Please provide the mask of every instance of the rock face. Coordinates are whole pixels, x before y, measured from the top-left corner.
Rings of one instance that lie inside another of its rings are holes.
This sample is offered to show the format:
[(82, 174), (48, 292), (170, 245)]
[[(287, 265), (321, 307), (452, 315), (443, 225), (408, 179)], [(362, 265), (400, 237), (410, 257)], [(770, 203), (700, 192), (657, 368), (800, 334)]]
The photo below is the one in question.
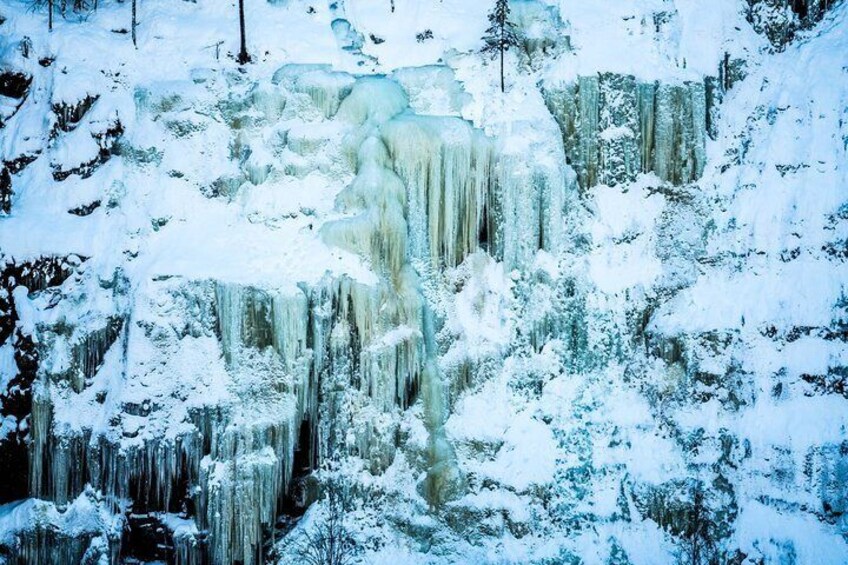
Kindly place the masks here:
[(748, 20), (759, 33), (763, 33), (776, 48), (781, 49), (796, 36), (798, 32), (811, 27), (821, 20), (829, 9), (839, 3), (828, 0), (754, 0), (748, 3), (746, 15)]
[(21, 293), (15, 289), (22, 288), (27, 293), (37, 293), (54, 291), (68, 278), (79, 263), (79, 258), (43, 257), (32, 261), (22, 262), (7, 262), (0, 273), (0, 343), (11, 357), (12, 366), (4, 366), (4, 370), (11, 370), (12, 374), (4, 374), (4, 393), (0, 398), (0, 415), (3, 419), (3, 435), (0, 439), (0, 464), (7, 478), (0, 491), (0, 503), (24, 498), (27, 492), (27, 444), (32, 439), (29, 427), (32, 408), (32, 388), (36, 379), (39, 363), (39, 352), (37, 346), (37, 336), (32, 334), (32, 328), (22, 328), (18, 326), (19, 317), (15, 296)]
[(707, 119), (709, 111), (706, 85), (701, 82), (676, 85), (638, 82), (633, 76), (605, 73), (597, 76), (581, 77), (573, 84), (545, 86), (546, 103), (560, 125), (569, 163), (577, 170), (580, 187), (585, 189), (600, 183), (612, 186), (633, 181), (639, 173), (653, 172), (662, 180), (677, 185), (696, 181), (703, 172), (706, 160)]
[(32, 81), (32, 77), (22, 72), (4, 69), (0, 71), (0, 105), (0, 128), (4, 127), (5, 123), (15, 114), (24, 102), (29, 92)]

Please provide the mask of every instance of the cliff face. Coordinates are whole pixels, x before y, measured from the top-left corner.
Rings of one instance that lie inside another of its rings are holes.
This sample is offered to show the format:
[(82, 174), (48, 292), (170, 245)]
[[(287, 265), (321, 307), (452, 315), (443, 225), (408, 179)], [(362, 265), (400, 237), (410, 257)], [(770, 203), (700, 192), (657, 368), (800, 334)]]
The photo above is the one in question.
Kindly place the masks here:
[(247, 10), (252, 64), (240, 69), (229, 56), (231, 7), (156, 0), (143, 8), (137, 51), (120, 30), (127, 6), (105, 2), (80, 23), (68, 14), (47, 34), (44, 13), (0, 3), (0, 477), (0, 563), (300, 563), (321, 532), (338, 532), (345, 555), (366, 563), (841, 563), (848, 559), (848, 465), (846, 243), (848, 239), (848, 89), (845, 3), (624, 1), (598, 6), (524, 0), (510, 2), (519, 42), (505, 57), (507, 92), (501, 95), (497, 65), (478, 52), (490, 5), (486, 2), (268, 2)]

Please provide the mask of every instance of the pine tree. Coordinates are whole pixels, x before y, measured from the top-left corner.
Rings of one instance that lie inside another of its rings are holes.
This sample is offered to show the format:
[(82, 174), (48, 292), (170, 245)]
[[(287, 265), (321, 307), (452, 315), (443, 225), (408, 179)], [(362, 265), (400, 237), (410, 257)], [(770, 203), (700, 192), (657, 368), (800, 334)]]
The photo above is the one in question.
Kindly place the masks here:
[(137, 0), (132, 0), (131, 8), (132, 16), (131, 29), (131, 33), (133, 45), (137, 48)]
[(508, 0), (497, 0), (494, 8), (488, 17), (491, 26), (487, 29), (483, 38), (485, 45), (482, 51), (491, 54), (493, 58), (498, 55), (500, 59), (500, 71), (501, 91), (505, 92), (504, 71), (504, 54), (510, 47), (514, 47), (518, 45), (518, 40), (514, 24), (509, 19), (510, 10)]
[(238, 63), (243, 65), (250, 61), (250, 57), (247, 51), (246, 45), (245, 28), (245, 23), (244, 0), (239, 0), (239, 14), (240, 36), (240, 49), (238, 57)]

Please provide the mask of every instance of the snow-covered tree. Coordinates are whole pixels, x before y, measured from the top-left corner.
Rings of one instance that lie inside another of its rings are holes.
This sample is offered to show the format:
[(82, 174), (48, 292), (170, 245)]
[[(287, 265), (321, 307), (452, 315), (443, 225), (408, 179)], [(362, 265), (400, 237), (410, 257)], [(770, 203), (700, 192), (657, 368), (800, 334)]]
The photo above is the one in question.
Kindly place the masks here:
[(489, 53), (494, 57), (499, 55), (500, 61), (500, 72), (501, 90), (503, 93), (505, 89), (504, 74), (504, 54), (510, 47), (514, 47), (518, 45), (518, 40), (514, 25), (509, 19), (510, 10), (508, 0), (496, 0), (496, 5), (488, 17), (491, 26), (486, 30), (483, 39), (485, 43), (483, 50), (484, 53)]

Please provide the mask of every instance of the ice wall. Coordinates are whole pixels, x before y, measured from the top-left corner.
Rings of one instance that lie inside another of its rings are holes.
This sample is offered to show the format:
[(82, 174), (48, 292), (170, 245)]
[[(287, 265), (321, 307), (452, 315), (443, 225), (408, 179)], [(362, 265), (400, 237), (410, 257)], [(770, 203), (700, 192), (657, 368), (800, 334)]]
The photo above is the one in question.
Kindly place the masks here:
[(549, 109), (560, 125), (568, 161), (576, 169), (581, 189), (600, 184), (614, 185), (632, 181), (640, 173), (654, 172), (660, 179), (679, 185), (697, 180), (703, 172), (706, 157), (705, 146), (707, 135), (707, 90), (704, 82), (687, 82), (675, 85), (655, 82), (641, 82), (632, 76), (601, 72), (598, 76), (580, 76), (576, 82), (545, 86), (545, 98)]
[[(261, 563), (263, 542), (274, 526), (281, 501), (291, 485), (296, 450), (306, 451), (313, 467), (355, 455), (378, 475), (394, 461), (401, 412), (420, 399), (429, 440), (421, 492), (434, 507), (460, 496), (466, 485), (444, 431), (449, 408), (445, 378), (438, 365), (438, 323), (423, 298), (422, 287), (482, 248), (516, 266), (531, 260), (538, 249), (554, 249), (561, 236), (561, 217), (567, 192), (574, 183), (561, 163), (522, 161), (520, 148), (504, 148), (458, 115), (465, 97), (447, 68), (398, 70), (396, 79), (379, 76), (355, 78), (324, 66), (286, 66), (268, 83), (253, 85), (244, 101), (220, 101), (217, 109), (234, 130), (228, 153), (238, 170), (223, 197), (230, 204), (246, 200), (248, 192), (288, 176), (304, 181), (312, 175), (351, 179), (336, 195), (333, 218), (315, 229), (325, 244), (355, 253), (367, 261), (376, 278), (365, 282), (338, 273), (307, 284), (246, 284), (225, 280), (162, 278), (148, 283), (131, 299), (120, 298), (105, 323), (68, 328), (56, 323), (40, 328), (44, 356), (32, 402), (29, 495), (66, 506), (89, 487), (101, 492), (103, 507), (120, 516), (129, 500), (134, 513), (178, 516), (194, 526), (169, 530), (174, 558), (183, 562)], [(427, 89), (444, 90), (442, 104), (424, 105), (421, 93)], [(141, 95), (137, 102), (146, 109), (163, 104)], [(443, 110), (455, 115), (428, 115)], [(339, 155), (322, 154), (335, 147)]]
[[(492, 256), (503, 261), (508, 268), (525, 268), (532, 264), (539, 249), (554, 253), (562, 249), (566, 217), (577, 193), (577, 178), (572, 168), (563, 161), (564, 152), (555, 123), (548, 130), (538, 121), (518, 121), (511, 124), (509, 140), (500, 144), (495, 171), (495, 187), (487, 196), (480, 234), (486, 238), (486, 248)], [(526, 155), (534, 155), (533, 159), (528, 159)]]
[(5, 549), (11, 549), (11, 554), (0, 552), (4, 562), (13, 565), (75, 563), (118, 563), (122, 522), (101, 505), (101, 501), (95, 492), (88, 490), (68, 505), (60, 506), (45, 501), (31, 500), (0, 506), (0, 526), (3, 532), (3, 538), (0, 543), (12, 541)]
[(410, 248), (411, 255), (418, 258), (429, 258), (434, 267), (441, 265), (455, 266), (469, 253), (477, 249), (479, 232), (482, 226), (484, 204), (493, 187), (493, 155), (491, 145), (484, 135), (459, 118), (404, 115), (389, 121), (381, 131), (395, 168), (407, 186)]
[[(447, 396), (443, 376), (439, 369), (433, 317), (421, 293), (419, 273), (412, 266), (418, 264), (426, 277), (443, 266), (454, 266), (477, 247), (479, 231), (482, 227), (484, 201), (491, 192), (493, 154), (491, 142), (466, 122), (456, 117), (422, 116), (406, 112), (387, 119), (392, 112), (381, 111), (382, 102), (363, 99), (351, 105), (351, 115), (368, 117), (354, 120), (361, 126), (353, 139), (365, 138), (358, 150), (356, 179), (337, 197), (337, 207), (356, 216), (327, 224), (323, 230), (324, 238), (366, 256), (386, 279), (382, 289), (384, 299), (394, 303), (401, 316), (395, 320), (396, 327), (380, 340), (390, 343), (412, 331), (417, 347), (413, 361), (417, 372), (415, 388), (421, 391), (425, 424), (429, 433), (428, 472), (421, 489), (432, 505), (440, 505), (460, 495), (463, 489), (463, 479), (443, 429), (447, 414)], [(392, 374), (397, 361), (390, 359), (388, 366), (377, 367), (373, 374)], [(400, 73), (414, 85), (418, 78), (410, 69)], [(426, 75), (433, 74), (432, 69), (426, 69)]]
[[(406, 288), (405, 275), (400, 275), (394, 286), (368, 286), (345, 278), (329, 280), (306, 293), (298, 289), (286, 292), (230, 283), (199, 281), (168, 292), (194, 295), (193, 301), (208, 300), (212, 303), (199, 311), (214, 311), (214, 319), (188, 316), (185, 324), (207, 326), (205, 332), (221, 336), (217, 351), (227, 375), (225, 383), (214, 383), (215, 374), (200, 379), (196, 386), (226, 386), (225, 398), (180, 399), (176, 382), (153, 398), (137, 399), (127, 390), (105, 404), (93, 389), (99, 385), (89, 379), (75, 380), (76, 373), (41, 373), (33, 399), (30, 495), (65, 505), (90, 486), (103, 493), (105, 503), (117, 513), (125, 500), (132, 500), (135, 512), (177, 512), (190, 500), (198, 528), (209, 533), (205, 549), (212, 562), (261, 563), (262, 540), (276, 521), (278, 506), (289, 485), (302, 421), (313, 428), (310, 449), (316, 464), (350, 453), (375, 461), (376, 470), (390, 462), (392, 455), (366, 425), (350, 429), (342, 418), (352, 419), (357, 413), (393, 413), (409, 405), (421, 372), (422, 362), (420, 322), (421, 305), (417, 287)], [(162, 329), (153, 332), (153, 342), (139, 334), (129, 336), (125, 357), (149, 355), (152, 344), (165, 365), (169, 347), (193, 347), (162, 339)], [(334, 394), (341, 389), (361, 412), (338, 414)], [(69, 405), (92, 410), (91, 421), (73, 423)], [(147, 427), (160, 420), (162, 428), (136, 431), (131, 422), (142, 420)], [(87, 359), (85, 350), (71, 349), (72, 359)], [(105, 428), (91, 425), (105, 420)], [(187, 414), (179, 406), (189, 404)]]

